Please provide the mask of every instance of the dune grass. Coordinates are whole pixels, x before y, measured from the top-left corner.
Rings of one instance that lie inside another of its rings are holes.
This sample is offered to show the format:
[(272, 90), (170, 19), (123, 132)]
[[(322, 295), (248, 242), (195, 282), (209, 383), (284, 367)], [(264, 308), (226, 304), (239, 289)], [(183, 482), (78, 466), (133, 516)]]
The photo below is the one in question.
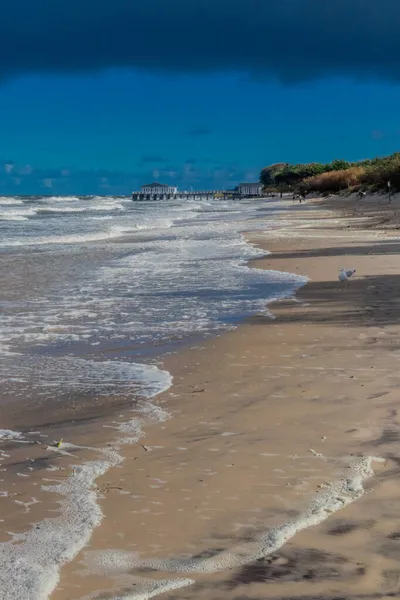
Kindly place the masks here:
[(271, 188), (277, 188), (283, 191), (291, 190), (295, 191), (333, 193), (351, 189), (361, 189), (379, 191), (388, 190), (388, 182), (390, 182), (390, 189), (394, 192), (400, 191), (400, 152), (389, 156), (376, 158), (352, 163), (342, 160), (337, 160), (327, 164), (320, 163), (294, 164), (279, 163), (263, 169), (260, 175), (260, 180), (267, 191)]

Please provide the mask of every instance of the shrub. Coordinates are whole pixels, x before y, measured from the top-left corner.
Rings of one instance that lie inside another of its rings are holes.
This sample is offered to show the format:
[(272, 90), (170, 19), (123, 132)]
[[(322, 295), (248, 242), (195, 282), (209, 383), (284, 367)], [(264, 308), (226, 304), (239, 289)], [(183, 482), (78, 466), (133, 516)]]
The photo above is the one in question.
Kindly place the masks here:
[(349, 162), (341, 159), (339, 160), (335, 160), (330, 163), (326, 165), (325, 171), (342, 171), (350, 168), (353, 165)]
[(308, 192), (316, 191), (321, 192), (338, 192), (351, 186), (356, 186), (360, 184), (365, 175), (365, 171), (364, 167), (351, 167), (346, 169), (329, 171), (316, 176), (305, 179), (304, 184)]
[(261, 172), (260, 179), (261, 183), (266, 187), (275, 185), (284, 186), (295, 186), (304, 180), (311, 177), (330, 171), (346, 169), (353, 165), (343, 160), (335, 160), (331, 163), (326, 164), (320, 163), (292, 164), (286, 163), (277, 163), (264, 168)]
[(386, 190), (389, 180), (393, 191), (400, 191), (400, 153), (396, 153), (390, 156), (374, 158), (353, 163), (342, 160), (335, 160), (327, 164), (318, 163), (298, 164), (278, 163), (265, 168), (261, 171), (260, 180), (267, 189), (278, 187), (283, 192), (291, 189), (324, 192), (336, 192), (353, 187), (358, 188), (362, 186), (372, 190)]
[(275, 179), (277, 174), (281, 173), (286, 166), (286, 163), (277, 163), (264, 168), (261, 172), (260, 181), (265, 187), (272, 186), (275, 184)]
[(379, 189), (387, 188), (388, 181), (390, 181), (391, 185), (394, 190), (400, 190), (400, 155), (397, 154), (392, 157), (388, 157), (387, 159), (383, 159), (379, 162), (373, 162), (366, 170), (363, 180), (363, 184), (370, 186), (374, 186)]

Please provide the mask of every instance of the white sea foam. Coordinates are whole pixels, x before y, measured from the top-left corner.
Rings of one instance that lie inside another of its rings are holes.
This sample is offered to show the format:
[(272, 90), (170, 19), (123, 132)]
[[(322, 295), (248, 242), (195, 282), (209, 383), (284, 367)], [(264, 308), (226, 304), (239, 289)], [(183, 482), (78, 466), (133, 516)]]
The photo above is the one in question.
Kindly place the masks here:
[(124, 210), (125, 207), (119, 202), (114, 201), (116, 202), (106, 202), (98, 204), (92, 205), (88, 208), (89, 210), (100, 211), (109, 211), (120, 210)]
[(64, 206), (54, 205), (56, 206), (49, 205), (37, 208), (37, 214), (59, 214), (78, 213), (94, 211), (99, 212), (103, 211), (106, 212), (116, 211), (120, 211), (124, 210), (124, 206), (119, 202), (103, 202), (102, 204), (98, 204), (92, 205), (87, 201), (77, 206), (75, 205)]
[[(87, 259), (86, 248), (82, 248), (82, 269), (74, 276), (79, 278), (79, 286), (72, 287), (68, 281), (59, 283), (57, 295), (52, 295), (51, 300), (38, 298), (8, 315), (4, 310), (0, 318), (0, 339), (4, 347), (21, 343), (38, 345), (81, 342), (93, 345), (103, 341), (134, 339), (139, 345), (151, 341), (168, 342), (171, 335), (178, 339), (190, 335), (203, 334), (234, 326), (238, 317), (266, 311), (267, 302), (293, 294), (307, 279), (295, 275), (250, 269), (245, 262), (263, 256), (265, 252), (246, 242), (240, 231), (261, 226), (257, 221), (246, 221), (236, 205), (229, 210), (198, 203), (175, 206), (159, 204), (151, 210), (131, 203), (123, 218), (106, 215), (106, 223), (96, 222), (93, 217), (67, 217), (74, 225), (74, 231), (66, 234), (64, 225), (58, 235), (52, 235), (54, 224), (45, 222), (46, 234), (40, 237), (27, 235), (0, 241), (0, 245), (38, 245), (50, 252), (61, 251), (51, 246), (62, 245), (84, 245), (95, 242), (111, 242), (125, 236), (120, 254), (99, 268), (82, 274)], [(253, 218), (254, 211), (245, 207)], [(94, 230), (87, 226), (88, 221), (93, 224)], [(82, 223), (87, 229), (80, 230)]]
[(29, 207), (18, 208), (14, 209), (7, 206), (4, 210), (0, 210), (0, 220), (19, 221), (24, 220), (28, 220), (32, 216), (36, 215), (36, 209)]
[(110, 239), (118, 238), (129, 232), (129, 228), (121, 226), (112, 226), (105, 230), (92, 233), (88, 233), (52, 236), (32, 237), (27, 237), (21, 240), (13, 240), (0, 242), (0, 246), (6, 247), (21, 246), (47, 245), (60, 244), (83, 244)]
[(17, 432), (12, 430), (8, 430), (0, 429), (0, 440), (9, 440), (20, 439), (24, 436), (21, 432)]
[(93, 486), (95, 480), (112, 466), (118, 464), (120, 458), (116, 456), (113, 460), (111, 456), (106, 460), (92, 461), (74, 468), (73, 475), (57, 485), (46, 487), (49, 492), (58, 493), (65, 497), (61, 504), (61, 516), (35, 524), (31, 530), (23, 534), (13, 534), (13, 540), (0, 545), (0, 598), (7, 600), (46, 600), (57, 585), (60, 567), (72, 559), (89, 540), (93, 530), (101, 521), (102, 515)]
[(42, 213), (47, 214), (56, 213), (74, 213), (85, 212), (85, 209), (86, 210), (84, 206), (48, 206), (46, 207), (41, 207), (37, 208), (37, 212), (38, 214)]
[[(161, 594), (174, 591), (174, 590), (189, 586), (195, 583), (195, 581), (191, 579), (157, 580), (156, 581), (137, 577), (135, 578), (127, 578), (127, 586), (131, 587), (134, 585), (133, 591), (129, 592), (124, 591), (122, 596), (119, 595), (107, 596), (107, 600), (147, 600)], [(81, 600), (99, 600), (104, 599), (104, 594), (100, 592), (81, 598)]]
[(140, 586), (141, 589), (135, 589), (135, 591), (127, 596), (118, 596), (113, 599), (116, 600), (147, 600), (156, 596), (182, 588), (193, 584), (196, 582), (191, 579), (179, 579), (177, 580), (165, 580), (149, 582)]
[(10, 215), (0, 214), (0, 221), (23, 221), (28, 220), (28, 217), (20, 215)]
[[(64, 395), (94, 394), (149, 397), (169, 386), (171, 377), (154, 367), (117, 360), (98, 360), (92, 348), (128, 348), (150, 343), (169, 343), (171, 337), (184, 339), (188, 335), (208, 333), (233, 326), (238, 318), (265, 308), (270, 299), (293, 293), (305, 280), (294, 275), (248, 269), (246, 261), (266, 254), (245, 241), (240, 232), (257, 227), (255, 208), (250, 205), (203, 203), (136, 205), (128, 200), (72, 197), (30, 200), (20, 210), (44, 209), (27, 222), (2, 224), (4, 231), (0, 243), (11, 256), (16, 255), (16, 264), (31, 252), (33, 268), (38, 264), (38, 273), (47, 275), (24, 297), (26, 271), (10, 272), (10, 287), (22, 296), (2, 303), (0, 327), (2, 391), (28, 403), (31, 395), (62, 400)], [(76, 467), (71, 477), (51, 489), (62, 494), (64, 516), (38, 524), (39, 528), (13, 538), (16, 542), (0, 546), (1, 576), (7, 600), (45, 600), (56, 584), (60, 566), (73, 558), (86, 543), (102, 516), (93, 489), (93, 483), (98, 475), (119, 462), (118, 447), (138, 439), (145, 423), (166, 419), (164, 411), (144, 402), (141, 414), (124, 423), (111, 423), (117, 437), (114, 446), (100, 453), (99, 459)], [(98, 220), (93, 215), (97, 206), (106, 207)], [(59, 206), (61, 210), (51, 214), (42, 214)], [(74, 355), (75, 344), (79, 345), (79, 356)], [(123, 243), (113, 243), (123, 237)]]
[(17, 198), (7, 197), (0, 197), (0, 205), (19, 205), (23, 204), (23, 201)]
[(112, 220), (114, 217), (111, 215), (107, 215), (103, 216), (89, 217), (92, 221), (97, 221)]
[(18, 393), (23, 395), (28, 402), (31, 394), (46, 397), (52, 392), (58, 397), (68, 394), (94, 394), (98, 397), (112, 393), (128, 396), (137, 395), (150, 398), (170, 386), (171, 382), (171, 377), (167, 372), (161, 371), (156, 366), (118, 360), (110, 360), (104, 361), (87, 359), (71, 356), (63, 356), (59, 357), (23, 354), (14, 356), (11, 354), (2, 360), (0, 367), (0, 376), (2, 380), (2, 392), (11, 393), (16, 382), (8, 378), (14, 369), (18, 374)]
[(54, 202), (60, 202), (64, 203), (71, 202), (78, 202), (82, 199), (76, 196), (46, 196), (48, 197), (44, 197), (40, 198), (40, 201), (49, 203)]
[(253, 541), (243, 543), (209, 558), (140, 559), (139, 553), (111, 551), (86, 552), (86, 558), (90, 572), (110, 576), (123, 573), (130, 573), (135, 569), (151, 569), (156, 571), (190, 573), (212, 573), (237, 568), (265, 557), (277, 551), (299, 532), (305, 529), (319, 524), (339, 510), (362, 497), (364, 493), (363, 482), (373, 476), (372, 462), (376, 461), (383, 462), (381, 458), (369, 457), (359, 457), (349, 459), (350, 467), (349, 472), (341, 479), (314, 497), (310, 504), (299, 516), (280, 525), (267, 530), (256, 535)]
[[(120, 434), (113, 444), (105, 449), (98, 449), (99, 459), (74, 466), (70, 476), (53, 485), (44, 486), (43, 490), (61, 495), (59, 517), (47, 519), (33, 525), (30, 530), (21, 534), (12, 534), (12, 541), (0, 544), (0, 598), (6, 600), (47, 600), (58, 583), (60, 569), (62, 565), (72, 560), (85, 545), (89, 542), (93, 529), (99, 525), (103, 516), (97, 501), (97, 494), (94, 488), (95, 480), (123, 460), (117, 449), (126, 440), (121, 430)], [(143, 426), (155, 419), (168, 418), (166, 413), (147, 401), (143, 405), (134, 427), (130, 420), (129, 439), (131, 443), (138, 441), (143, 433)], [(141, 364), (142, 377), (148, 371), (146, 395), (150, 396), (168, 388), (171, 382), (170, 374)], [(148, 387), (151, 380), (153, 388)], [(133, 429), (136, 434), (132, 438)]]

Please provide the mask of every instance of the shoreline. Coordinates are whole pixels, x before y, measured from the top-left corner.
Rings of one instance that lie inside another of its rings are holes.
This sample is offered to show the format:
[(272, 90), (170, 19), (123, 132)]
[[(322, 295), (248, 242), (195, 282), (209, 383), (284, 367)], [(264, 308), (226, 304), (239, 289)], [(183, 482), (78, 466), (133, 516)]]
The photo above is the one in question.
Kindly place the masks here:
[[(329, 232), (338, 230), (315, 227), (301, 237), (302, 228), (291, 238), (280, 230), (252, 236), (251, 240), (268, 246), (273, 254), (250, 263), (253, 267), (287, 271), (290, 263), (296, 274), (311, 275), (311, 282), (297, 292), (296, 297), (267, 305), (274, 316), (260, 315), (252, 317), (233, 331), (229, 331), (164, 359), (165, 368), (175, 376), (172, 388), (156, 397), (155, 403), (166, 408), (173, 418), (147, 430), (145, 447), (125, 447), (126, 461), (96, 483), (102, 492), (101, 507), (107, 518), (95, 531), (90, 543), (91, 549), (137, 551), (149, 556), (210, 553), (210, 546), (217, 555), (252, 537), (266, 523), (275, 527), (299, 513), (299, 505), (305, 507), (327, 478), (335, 482), (346, 467), (342, 452), (345, 439), (349, 453), (359, 451), (361, 438), (366, 450), (373, 450), (373, 434), (367, 432), (348, 435), (338, 420), (342, 412), (356, 424), (360, 407), (353, 379), (362, 380), (373, 396), (376, 383), (368, 378), (370, 356), (357, 358), (358, 366), (351, 366), (349, 358), (356, 352), (365, 353), (363, 338), (351, 339), (347, 348), (342, 348), (354, 315), (358, 314), (354, 332), (371, 313), (360, 308), (361, 296), (366, 293), (366, 279), (352, 281), (346, 296), (338, 290), (336, 262), (350, 254), (366, 267), (370, 260), (368, 244), (376, 241), (376, 234), (369, 232), (370, 239), (347, 230), (341, 240), (333, 233), (330, 254), (325, 251)], [(86, 557), (82, 554), (62, 569), (60, 587), (51, 597), (56, 600), (79, 599), (96, 589), (115, 588), (115, 580), (121, 583), (129, 579), (128, 572), (110, 573), (102, 563), (102, 578), (92, 573), (84, 577), (78, 574)], [(254, 587), (255, 594), (267, 592), (260, 580), (237, 584), (229, 591), (228, 582), (238, 574), (225, 572), (218, 576), (194, 577), (197, 586), (174, 593), (174, 598), (213, 598), (210, 586), (218, 585), (221, 599)], [(326, 382), (335, 387), (345, 380), (349, 391), (336, 404), (334, 395), (329, 394), (333, 407), (323, 399)], [(341, 220), (331, 212), (327, 217), (317, 206), (315, 217), (318, 223)], [(267, 594), (286, 592), (287, 581), (276, 583), (275, 578)], [(316, 539), (316, 547), (322, 547), (316, 531), (307, 530), (295, 538)], [(377, 469), (382, 480), (397, 464), (388, 456), (389, 465)], [(280, 555), (271, 562), (279, 572), (290, 560)], [(330, 367), (325, 365), (319, 349), (326, 353)], [(308, 210), (305, 214), (296, 213), (300, 220), (309, 220)], [(381, 315), (379, 310), (374, 326), (379, 328)], [(357, 513), (357, 508), (347, 507), (346, 513)], [(328, 462), (320, 459), (317, 454), (330, 456)], [(384, 419), (373, 401), (372, 409)], [(386, 442), (379, 448), (387, 455)], [(332, 568), (327, 559), (322, 568)], [(267, 484), (263, 472), (267, 469)], [(151, 578), (158, 579), (157, 571)]]

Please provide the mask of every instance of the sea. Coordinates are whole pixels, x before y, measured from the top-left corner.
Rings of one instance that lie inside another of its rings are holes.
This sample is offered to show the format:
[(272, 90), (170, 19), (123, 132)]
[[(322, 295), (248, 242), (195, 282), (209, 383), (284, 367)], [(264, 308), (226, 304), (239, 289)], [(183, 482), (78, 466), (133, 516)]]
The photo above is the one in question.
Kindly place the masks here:
[[(245, 234), (274, 228), (285, 209), (275, 200), (214, 200), (133, 202), (130, 197), (45, 197), (0, 197), (0, 409), (12, 405), (13, 411), (43, 405), (50, 413), (52, 404), (111, 397), (116, 396), (127, 401), (141, 400), (141, 415), (119, 427), (126, 443), (138, 441), (146, 421), (163, 420), (169, 416), (154, 403), (154, 398), (172, 384), (173, 374), (162, 368), (163, 355), (235, 327), (246, 318), (257, 313), (269, 314), (268, 303), (292, 295), (306, 280), (294, 274), (250, 268), (249, 261), (265, 256), (266, 252), (249, 242)], [(122, 460), (116, 444), (108, 449), (98, 448), (99, 457), (82, 465), (69, 478), (44, 490), (60, 496), (60, 514), (13, 535), (5, 518), (0, 524), (10, 537), (0, 545), (0, 597), (9, 600), (47, 600), (57, 584), (61, 566), (71, 560), (90, 539), (91, 534), (102, 518), (93, 487), (95, 479)], [(34, 443), (34, 434), (27, 425), (16, 430), (8, 422), (3, 430), (0, 417), (0, 458), (11, 455), (17, 443)], [(0, 477), (0, 502), (10, 494)], [(66, 509), (68, 521), (61, 515)]]
[(142, 367), (144, 360), (172, 349), (179, 344), (203, 338), (233, 327), (250, 314), (265, 311), (272, 300), (292, 294), (304, 280), (296, 275), (248, 268), (248, 260), (263, 257), (266, 253), (247, 241), (242, 233), (274, 226), (274, 217), (282, 210), (277, 202), (237, 201), (134, 202), (126, 197), (33, 197), (29, 198), (0, 198), (0, 257), (3, 267), (0, 277), (0, 376), (12, 389), (13, 381), (25, 382), (24, 396), (46, 394), (50, 385), (53, 393), (64, 393), (66, 384), (72, 392), (111, 393), (117, 388), (130, 394), (133, 380), (136, 393), (151, 395), (164, 387), (164, 377)]

